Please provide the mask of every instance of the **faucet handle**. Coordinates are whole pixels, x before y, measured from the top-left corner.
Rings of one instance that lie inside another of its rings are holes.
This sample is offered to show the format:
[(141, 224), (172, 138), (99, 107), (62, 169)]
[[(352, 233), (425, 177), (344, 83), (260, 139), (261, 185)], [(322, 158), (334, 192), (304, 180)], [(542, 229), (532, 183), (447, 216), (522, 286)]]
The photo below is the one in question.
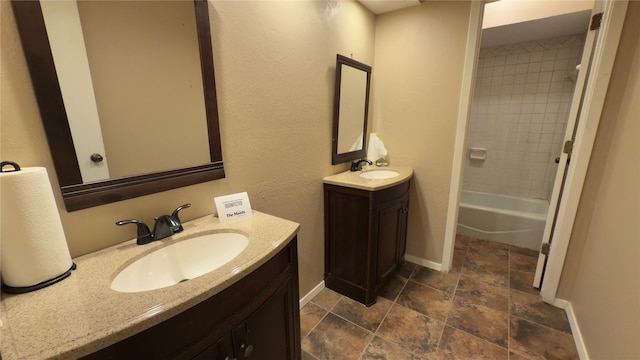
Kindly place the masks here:
[(155, 240), (160, 240), (169, 237), (178, 232), (178, 228), (181, 227), (179, 223), (173, 216), (167, 215), (161, 215), (163, 216), (156, 217), (153, 232)]
[(133, 224), (137, 225), (137, 245), (143, 245), (154, 241), (153, 235), (150, 231), (148, 226), (144, 222), (136, 220), (131, 219), (129, 220), (121, 220), (114, 223), (119, 226), (129, 224)]
[(179, 233), (179, 232), (183, 231), (183, 226), (182, 228), (180, 217), (179, 219), (178, 213), (182, 210), (191, 207), (191, 204), (189, 203), (182, 205), (175, 209), (171, 215), (178, 223), (178, 228), (174, 230), (175, 233)]

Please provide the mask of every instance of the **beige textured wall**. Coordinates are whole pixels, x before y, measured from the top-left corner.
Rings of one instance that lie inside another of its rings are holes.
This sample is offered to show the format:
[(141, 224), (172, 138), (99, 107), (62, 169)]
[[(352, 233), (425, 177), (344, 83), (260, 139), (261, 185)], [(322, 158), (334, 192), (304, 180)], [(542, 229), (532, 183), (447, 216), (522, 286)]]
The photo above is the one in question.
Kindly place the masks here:
[(640, 359), (640, 344), (638, 340), (640, 329), (640, 199), (640, 84), (640, 2), (630, 1), (622, 36), (583, 192), (563, 272), (558, 297), (570, 301), (590, 357), (594, 359)]
[(374, 129), (384, 142), (389, 154), (388, 158), (392, 164), (410, 166), (415, 170), (411, 191), (407, 247), (408, 254), (437, 263), (441, 263), (457, 120), (470, 7), (470, 2), (425, 1), (420, 6), (380, 15), (376, 21), (376, 32), (375, 65), (373, 71), (373, 111)]
[[(349, 55), (360, 61), (372, 64), (374, 52), (374, 16), (358, 3), (350, 1), (260, 2), (210, 1), (210, 9), (223, 153), (227, 178), (219, 180), (70, 213), (65, 212), (58, 190), (54, 191), (72, 256), (77, 256), (128, 240), (134, 236), (134, 228), (114, 226), (118, 219), (136, 218), (151, 224), (154, 216), (170, 212), (178, 205), (188, 202), (193, 206), (180, 215), (186, 220), (210, 214), (213, 208), (213, 197), (247, 190), (255, 209), (301, 223), (299, 235), (300, 291), (303, 296), (322, 280), (324, 268), (323, 209), (322, 177), (347, 169), (346, 165), (331, 166), (331, 139), (335, 57), (337, 53)], [(55, 190), (58, 186), (10, 5), (7, 1), (1, 1), (1, 103), (0, 107), (1, 133), (0, 158), (14, 160), (25, 166), (46, 166)]]

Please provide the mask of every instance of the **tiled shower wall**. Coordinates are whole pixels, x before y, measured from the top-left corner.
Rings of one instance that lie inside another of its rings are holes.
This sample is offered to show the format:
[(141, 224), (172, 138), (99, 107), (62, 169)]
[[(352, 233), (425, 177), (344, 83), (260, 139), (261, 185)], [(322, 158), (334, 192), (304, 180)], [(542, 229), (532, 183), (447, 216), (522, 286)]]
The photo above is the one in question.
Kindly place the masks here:
[[(574, 67), (579, 63), (585, 36), (581, 34), (480, 49), (480, 54), (467, 143), (467, 156), (463, 186), (465, 190), (479, 191), (528, 198), (549, 199), (558, 165), (553, 161), (560, 154), (577, 72)], [(470, 148), (486, 148), (486, 159), (482, 161), (469, 159)]]

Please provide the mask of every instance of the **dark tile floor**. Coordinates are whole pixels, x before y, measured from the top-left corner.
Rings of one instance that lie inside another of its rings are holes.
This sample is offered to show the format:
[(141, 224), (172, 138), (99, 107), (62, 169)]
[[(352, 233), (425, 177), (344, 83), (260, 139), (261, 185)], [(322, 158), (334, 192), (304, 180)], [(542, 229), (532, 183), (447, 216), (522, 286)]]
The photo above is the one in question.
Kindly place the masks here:
[(579, 359), (565, 311), (542, 302), (537, 290), (531, 287), (537, 259), (537, 252), (488, 241), (459, 236), (456, 240), (453, 269), (448, 275), (407, 262), (387, 286), (375, 304), (369, 308), (326, 288), (301, 309), (301, 324), (303, 359), (390, 359)]

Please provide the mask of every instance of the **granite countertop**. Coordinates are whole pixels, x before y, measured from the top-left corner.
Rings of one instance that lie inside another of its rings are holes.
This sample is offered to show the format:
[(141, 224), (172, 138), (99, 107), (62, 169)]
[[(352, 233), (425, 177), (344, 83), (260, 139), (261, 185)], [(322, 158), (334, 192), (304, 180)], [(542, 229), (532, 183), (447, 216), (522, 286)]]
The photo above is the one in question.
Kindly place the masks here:
[[(0, 353), (3, 360), (18, 359), (42, 359), (49, 358), (68, 359), (81, 357), (122, 340), (157, 324), (220, 292), (262, 265), (292, 240), (299, 228), (299, 224), (253, 210), (253, 215), (220, 224), (218, 218), (209, 215), (183, 224), (184, 231), (167, 239), (140, 246), (136, 245), (135, 239), (73, 259), (78, 268), (67, 279), (46, 288), (29, 293), (16, 295), (2, 294), (0, 305)], [(240, 255), (219, 268), (189, 281), (161, 289), (134, 293), (121, 293), (110, 289), (111, 280), (124, 268), (141, 257), (161, 247), (196, 236), (223, 231), (242, 233), (249, 238), (249, 245)]]
[[(329, 184), (370, 191), (375, 191), (391, 187), (407, 180), (411, 178), (413, 173), (412, 169), (408, 167), (398, 166), (379, 167), (375, 166), (365, 166), (362, 171), (354, 171), (356, 172), (347, 171), (326, 177), (322, 180), (325, 184)], [(369, 179), (361, 177), (360, 174), (371, 171), (376, 171), (378, 170), (391, 170), (399, 173), (399, 175), (388, 179)]]

